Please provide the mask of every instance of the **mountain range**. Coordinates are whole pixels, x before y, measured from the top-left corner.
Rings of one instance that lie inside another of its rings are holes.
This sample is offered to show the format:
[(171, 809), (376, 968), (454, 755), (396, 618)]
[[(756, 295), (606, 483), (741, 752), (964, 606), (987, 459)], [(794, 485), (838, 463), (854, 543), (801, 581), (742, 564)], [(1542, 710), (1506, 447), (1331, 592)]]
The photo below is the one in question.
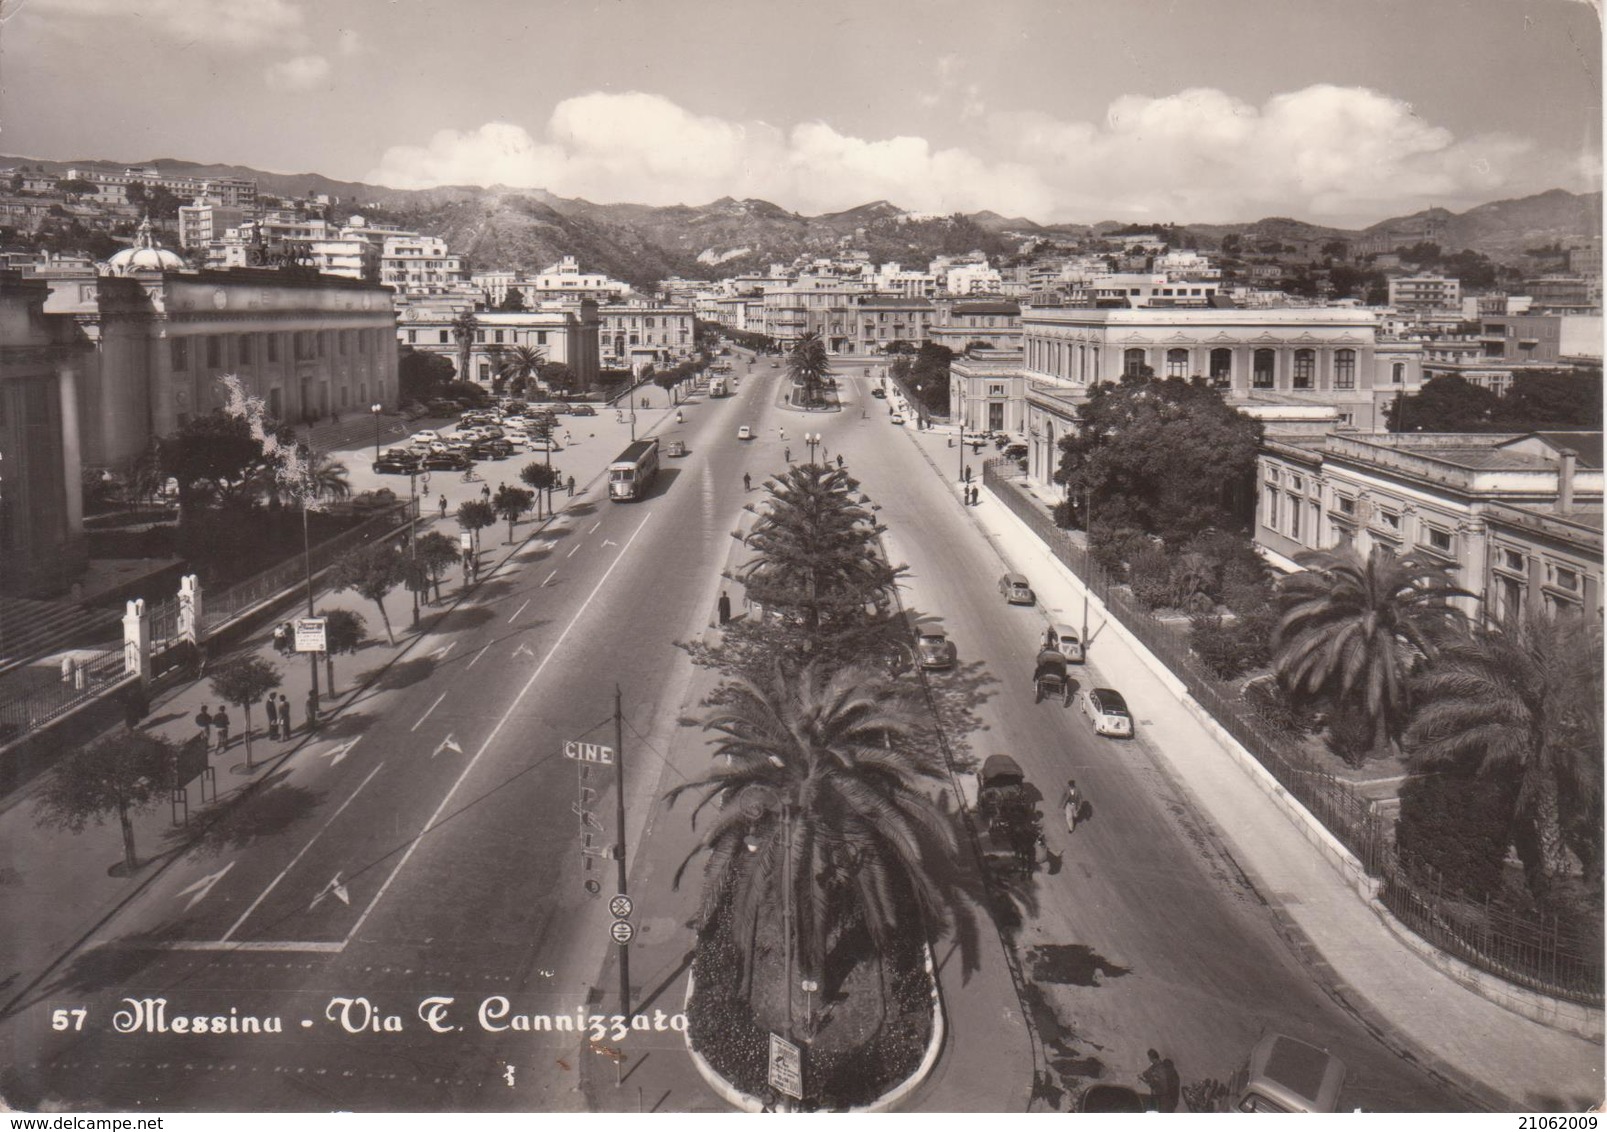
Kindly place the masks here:
[[(240, 166), (157, 159), (138, 163), (175, 176), (255, 179), (264, 194), (289, 197), (323, 194), (338, 199), (337, 218), (359, 213), (444, 238), (472, 269), (501, 268), (538, 272), (565, 254), (575, 255), (585, 270), (603, 272), (645, 288), (664, 277), (715, 278), (768, 269), (769, 264), (852, 249), (867, 251), (873, 261), (922, 266), (933, 256), (981, 250), (997, 256), (1016, 252), (1025, 240), (1102, 234), (1123, 225), (1109, 220), (1095, 225), (1043, 224), (986, 211), (942, 217), (911, 213), (883, 199), (837, 213), (806, 217), (764, 200), (723, 198), (703, 205), (600, 204), (531, 188), (453, 186), (414, 190), (335, 180), (316, 174), (277, 174)], [(1382, 233), (1420, 231), (1424, 220), (1437, 220), (1443, 251), (1473, 250), (1502, 262), (1535, 268), (1525, 251), (1600, 234), (1602, 193), (1575, 194), (1557, 189), (1527, 197), (1483, 204), (1459, 214), (1438, 208), (1385, 220), (1360, 231), (1327, 227), (1287, 218), (1268, 218), (1250, 223), (1185, 226), (1197, 245), (1209, 249), (1229, 235), (1282, 242), (1352, 240)], [(38, 166), (57, 174), (74, 165), (123, 169), (128, 163), (87, 160), (68, 162), (0, 156), (0, 164)]]

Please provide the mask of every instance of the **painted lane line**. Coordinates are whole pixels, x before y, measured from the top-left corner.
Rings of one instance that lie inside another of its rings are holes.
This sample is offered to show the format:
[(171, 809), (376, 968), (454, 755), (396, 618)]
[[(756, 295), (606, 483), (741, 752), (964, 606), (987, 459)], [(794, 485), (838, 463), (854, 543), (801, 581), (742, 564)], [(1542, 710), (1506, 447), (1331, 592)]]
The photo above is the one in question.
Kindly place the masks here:
[(512, 616), (508, 620), (509, 625), (527, 608), (530, 603), (530, 599), (527, 599)]
[(599, 520), (588, 533), (595, 533), (599, 529), (601, 525), (601, 521)]
[(384, 765), (382, 760), (366, 777), (317, 832), (241, 915), (218, 942), (219, 945), (226, 944), (229, 939), (289, 872), (366, 786)]
[(577, 543), (566, 556), (566, 558), (571, 557), (580, 549), (582, 544)]
[(482, 647), (482, 648), (468, 664), (466, 667), (472, 668), (474, 664), (489, 648), (489, 644)]
[(425, 837), (435, 826), (457, 792), (514, 714), (519, 704), (534, 685), (607, 582), (651, 517), (649, 512), (630, 536), (613, 562), (599, 578), (593, 589), (579, 608), (476, 752), (470, 759), (430, 817), (415, 837), (346, 936), (344, 942), (348, 943), (354, 938)]
[(554, 570), (542, 583), (542, 587), (547, 586), (556, 576), (558, 570)]
[(177, 951), (228, 951), (338, 953), (344, 950), (344, 941), (253, 941), (223, 942), (174, 940), (170, 941), (154, 941), (137, 945), (142, 948)]
[(418, 720), (410, 729), (410, 731), (416, 731), (419, 727), (429, 716), (433, 711), (444, 699), (446, 692), (443, 691)]

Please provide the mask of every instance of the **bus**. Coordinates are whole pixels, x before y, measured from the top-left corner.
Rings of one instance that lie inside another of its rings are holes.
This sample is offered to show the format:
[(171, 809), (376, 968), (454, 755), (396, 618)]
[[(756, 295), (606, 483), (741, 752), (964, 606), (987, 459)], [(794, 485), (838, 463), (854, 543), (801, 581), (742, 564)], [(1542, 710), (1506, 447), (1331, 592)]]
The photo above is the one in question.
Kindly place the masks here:
[(710, 382), (709, 392), (712, 398), (720, 398), (728, 395), (728, 385), (725, 377), (713, 377)]
[(609, 498), (614, 501), (627, 501), (645, 498), (659, 469), (659, 442), (656, 438), (632, 442), (608, 468)]

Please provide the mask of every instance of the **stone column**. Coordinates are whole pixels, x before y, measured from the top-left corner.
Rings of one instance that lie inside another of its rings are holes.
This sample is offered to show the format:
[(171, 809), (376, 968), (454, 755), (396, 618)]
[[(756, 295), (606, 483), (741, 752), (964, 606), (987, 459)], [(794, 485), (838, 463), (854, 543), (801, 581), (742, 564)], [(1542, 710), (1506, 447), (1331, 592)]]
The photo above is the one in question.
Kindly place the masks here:
[(137, 674), (143, 686), (149, 684), (151, 673), (151, 626), (144, 599), (135, 599), (127, 602), (123, 621), (125, 674)]
[(177, 596), (178, 602), (177, 626), (178, 636), (199, 648), (204, 643), (205, 635), (203, 620), (203, 591), (197, 575), (191, 574), (182, 577), (179, 591)]
[(62, 458), (64, 481), (66, 486), (65, 497), (66, 534), (70, 544), (81, 541), (83, 533), (82, 468), (81, 443), (77, 396), (77, 371), (70, 365), (63, 365), (58, 372), (58, 385), (62, 438)]

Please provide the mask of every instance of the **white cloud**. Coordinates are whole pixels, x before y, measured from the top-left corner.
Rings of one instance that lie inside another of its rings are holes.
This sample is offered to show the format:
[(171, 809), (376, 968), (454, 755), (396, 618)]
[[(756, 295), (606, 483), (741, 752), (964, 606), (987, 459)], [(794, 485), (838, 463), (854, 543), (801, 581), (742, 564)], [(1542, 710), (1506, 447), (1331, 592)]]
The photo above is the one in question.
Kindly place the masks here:
[(106, 0), (36, 0), (30, 11), (35, 15), (64, 22), (121, 19), (138, 20), (144, 27), (153, 27), (178, 40), (235, 48), (247, 48), (283, 42), (286, 36), (299, 35), (302, 28), (302, 12), (286, 0)]
[(318, 55), (304, 55), (270, 65), (265, 71), (265, 79), (270, 88), (285, 91), (305, 91), (317, 88), (328, 80), (332, 69), (328, 59)]
[(757, 196), (805, 213), (845, 209), (880, 197), (923, 213), (986, 209), (1043, 220), (1159, 219), (1216, 223), (1279, 214), (1344, 225), (1369, 222), (1436, 203), (1456, 208), (1503, 194), (1579, 181), (1573, 161), (1545, 163), (1524, 140), (1495, 135), (1460, 139), (1416, 116), (1409, 105), (1372, 90), (1319, 85), (1274, 96), (1258, 107), (1214, 89), (1191, 89), (1161, 98), (1122, 96), (1099, 123), (1065, 120), (1038, 111), (986, 114), (978, 90), (960, 83), (957, 62), (939, 58), (940, 85), (963, 96), (968, 115), (986, 123), (983, 142), (971, 148), (935, 148), (922, 137), (862, 138), (844, 134), (826, 122), (802, 122), (785, 131), (760, 123), (698, 115), (656, 94), (589, 93), (560, 102), (539, 135), (507, 121), (438, 133), (424, 145), (392, 147), (365, 179), (398, 187), (498, 183), (603, 201), (697, 204), (723, 196)]

